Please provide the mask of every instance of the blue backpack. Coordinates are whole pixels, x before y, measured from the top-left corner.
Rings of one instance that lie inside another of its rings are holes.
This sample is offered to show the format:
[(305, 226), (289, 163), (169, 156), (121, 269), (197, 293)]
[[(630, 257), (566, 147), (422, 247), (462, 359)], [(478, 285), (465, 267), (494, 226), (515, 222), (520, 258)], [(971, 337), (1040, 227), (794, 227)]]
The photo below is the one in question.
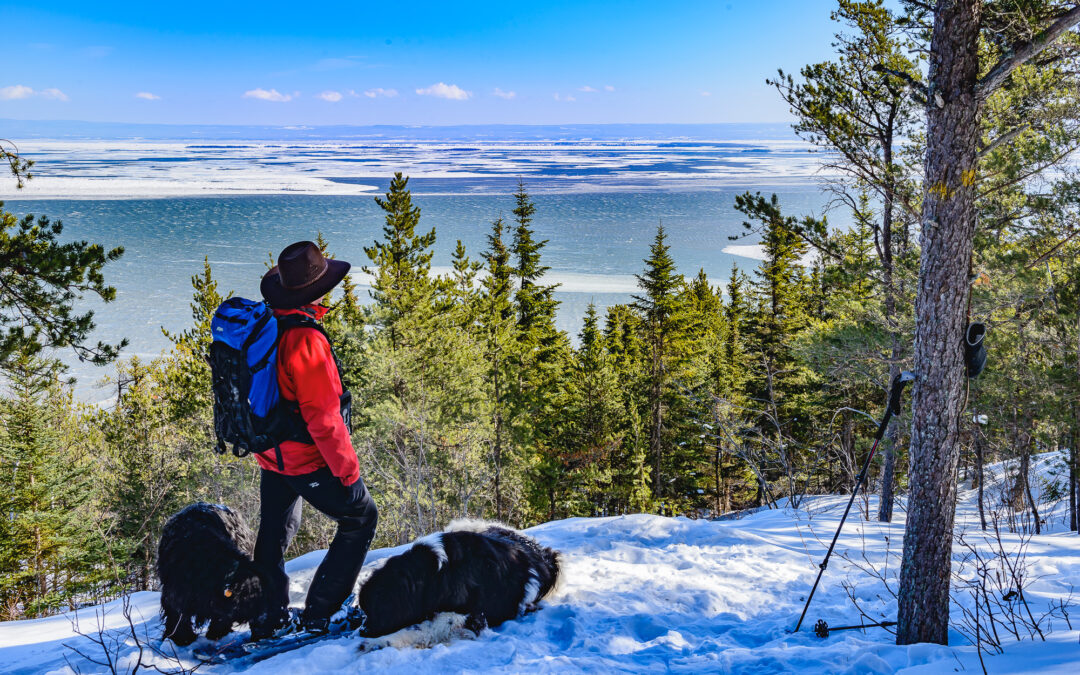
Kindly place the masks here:
[[(279, 470), (285, 470), (279, 443), (288, 440), (313, 443), (296, 402), (281, 396), (276, 369), (278, 346), (281, 335), (291, 327), (310, 326), (327, 335), (314, 319), (295, 313), (277, 318), (266, 304), (237, 297), (226, 299), (218, 308), (211, 322), (212, 342), (209, 355), (214, 399), (214, 422), (218, 453), (224, 453), (230, 444), (234, 454), (239, 457), (274, 449)], [(346, 390), (341, 397), (341, 412), (347, 427), (351, 421), (351, 395)], [(335, 355), (335, 361), (341, 376), (341, 365)]]

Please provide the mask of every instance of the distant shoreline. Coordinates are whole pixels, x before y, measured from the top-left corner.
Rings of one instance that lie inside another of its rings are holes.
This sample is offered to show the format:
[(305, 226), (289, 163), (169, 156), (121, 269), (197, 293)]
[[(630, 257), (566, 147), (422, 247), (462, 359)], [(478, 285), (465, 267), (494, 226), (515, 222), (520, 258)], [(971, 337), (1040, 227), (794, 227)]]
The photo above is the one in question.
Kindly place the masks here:
[(789, 123), (617, 124), (571, 124), (549, 125), (481, 124), (436, 126), (432, 125), (277, 125), (148, 124), (144, 123), (97, 122), (73, 120), (30, 120), (0, 119), (0, 137), (18, 140), (213, 140), (217, 141), (318, 140), (354, 141), (359, 140), (409, 140), (416, 141), (449, 140), (497, 141), (552, 140), (670, 140), (723, 141), (740, 140), (796, 140)]

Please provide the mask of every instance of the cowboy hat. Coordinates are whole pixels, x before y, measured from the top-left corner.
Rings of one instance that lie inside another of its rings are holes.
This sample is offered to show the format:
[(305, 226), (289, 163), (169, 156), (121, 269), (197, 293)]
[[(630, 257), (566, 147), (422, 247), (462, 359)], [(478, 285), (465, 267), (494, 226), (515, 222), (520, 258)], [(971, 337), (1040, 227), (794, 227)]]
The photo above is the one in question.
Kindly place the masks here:
[(278, 265), (270, 269), (262, 279), (260, 291), (270, 306), (276, 309), (293, 309), (310, 303), (324, 296), (342, 280), (351, 268), (350, 263), (324, 257), (316, 244), (310, 241), (300, 241), (292, 244), (282, 250), (278, 258)]

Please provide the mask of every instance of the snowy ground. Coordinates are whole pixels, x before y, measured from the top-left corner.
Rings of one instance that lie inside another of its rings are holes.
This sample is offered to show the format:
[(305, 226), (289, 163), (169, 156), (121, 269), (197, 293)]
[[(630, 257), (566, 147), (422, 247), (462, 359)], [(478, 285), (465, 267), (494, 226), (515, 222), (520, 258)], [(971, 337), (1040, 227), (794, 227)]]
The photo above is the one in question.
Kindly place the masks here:
[[(903, 673), (982, 672), (974, 649), (958, 631), (950, 634), (950, 647), (932, 645), (894, 646), (892, 635), (883, 629), (837, 633), (822, 641), (810, 629), (819, 618), (834, 626), (860, 622), (840, 582), (854, 583), (859, 601), (873, 617), (893, 619), (897, 608), (885, 585), (895, 588), (903, 529), (903, 512), (889, 526), (865, 521), (853, 512), (800, 634), (790, 634), (847, 498), (813, 498), (800, 510), (760, 511), (739, 520), (711, 522), (643, 515), (552, 522), (528, 530), (539, 540), (564, 552), (564, 584), (540, 611), (484, 633), (476, 640), (461, 640), (429, 649), (386, 649), (362, 655), (351, 640), (340, 640), (281, 655), (249, 668), (251, 673), (400, 672), (534, 672)], [(0, 673), (71, 672), (64, 655), (82, 672), (104, 671), (75, 657), (66, 645), (88, 648), (86, 639), (74, 635), (69, 615), (33, 621), (0, 623)], [(1032, 578), (1025, 592), (1036, 614), (1046, 612), (1051, 601), (1068, 597), (1080, 575), (1080, 539), (1062, 523), (1063, 507), (1042, 505), (1050, 533), (1031, 538), (1027, 558)], [(1045, 641), (1005, 642), (1005, 654), (984, 657), (989, 673), (1074, 673), (1080, 657), (1079, 634), (1058, 617), (1043, 624), (1053, 627)], [(138, 634), (160, 635), (156, 593), (139, 593), (131, 599)], [(300, 602), (321, 551), (292, 560), (287, 568), (293, 581), (293, 600)], [(963, 491), (957, 525), (976, 537), (978, 518), (972, 491)], [(1055, 455), (1037, 458), (1037, 475), (1052, 478)], [(104, 607), (108, 627), (124, 623), (118, 602)], [(988, 496), (998, 500), (1005, 468), (997, 466)], [(135, 664), (135, 648), (129, 644), (121, 649), (120, 669)], [(80, 611), (82, 630), (95, 626), (95, 607)], [(854, 563), (876, 566), (886, 581), (879, 581), (860, 571)], [(198, 672), (227, 673), (236, 669), (229, 666), (203, 666)], [(394, 549), (371, 552), (371, 563), (393, 553)], [(186, 650), (179, 652), (189, 667), (198, 664)], [(1014, 546), (1020, 537), (1006, 534), (1005, 541)], [(1080, 608), (1071, 622), (1080, 629)]]

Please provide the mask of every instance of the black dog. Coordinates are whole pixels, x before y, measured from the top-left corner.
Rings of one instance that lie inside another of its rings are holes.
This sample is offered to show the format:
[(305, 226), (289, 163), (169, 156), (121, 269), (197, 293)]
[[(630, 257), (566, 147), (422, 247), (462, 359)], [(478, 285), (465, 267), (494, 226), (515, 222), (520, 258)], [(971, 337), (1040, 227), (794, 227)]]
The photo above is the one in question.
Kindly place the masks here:
[(209, 622), (206, 638), (213, 640), (220, 639), (231, 632), (234, 623), (249, 623), (277, 609), (270, 602), (276, 595), (269, 591), (270, 580), (255, 567), (251, 558), (254, 542), (252, 534), (241, 518), (226, 507), (199, 502), (185, 508), (173, 516), (165, 525), (159, 545), (157, 570), (161, 586), (161, 613), (165, 626), (164, 637), (183, 647), (197, 639), (196, 630)]
[(468, 615), (467, 627), (478, 633), (484, 626), (496, 626), (536, 608), (538, 602), (554, 588), (559, 578), (560, 562), (558, 553), (529, 537), (497, 524), (472, 521), (460, 521), (451, 524), (447, 531), (421, 538), (405, 553), (387, 559), (360, 588), (358, 603), (366, 618), (361, 634), (370, 637), (385, 635), (432, 618), (441, 611)]

